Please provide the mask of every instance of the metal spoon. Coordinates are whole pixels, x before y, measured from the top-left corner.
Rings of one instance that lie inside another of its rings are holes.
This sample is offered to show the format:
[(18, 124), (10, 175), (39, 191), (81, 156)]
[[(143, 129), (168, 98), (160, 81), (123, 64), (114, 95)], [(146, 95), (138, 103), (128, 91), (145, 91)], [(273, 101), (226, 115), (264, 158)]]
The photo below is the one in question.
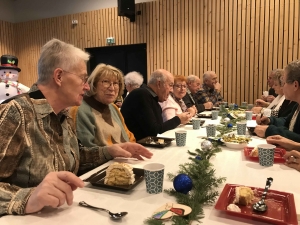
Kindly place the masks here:
[(265, 188), (261, 198), (261, 200), (254, 204), (253, 205), (253, 209), (258, 212), (265, 212), (267, 210), (267, 206), (264, 201), (265, 201), (265, 199), (267, 192), (270, 187), (272, 182), (273, 182), (273, 178), (269, 177), (271, 178), (267, 178), (267, 180)]
[(106, 211), (110, 215), (111, 219), (115, 220), (119, 220), (120, 219), (129, 213), (127, 212), (125, 212), (113, 213), (106, 209), (97, 207), (90, 205), (83, 201), (82, 201), (78, 203), (80, 204), (79, 205), (83, 207), (85, 207), (96, 210)]

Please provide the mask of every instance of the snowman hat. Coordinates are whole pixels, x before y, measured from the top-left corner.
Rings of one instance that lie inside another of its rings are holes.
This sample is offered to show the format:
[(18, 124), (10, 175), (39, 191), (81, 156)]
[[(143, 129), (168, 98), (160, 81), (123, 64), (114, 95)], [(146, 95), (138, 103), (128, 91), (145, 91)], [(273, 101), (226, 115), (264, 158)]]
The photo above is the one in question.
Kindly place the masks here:
[(22, 70), (19, 68), (18, 67), (18, 58), (16, 56), (10, 55), (2, 55), (1, 58), (1, 62), (0, 69), (8, 69), (17, 70), (19, 72)]

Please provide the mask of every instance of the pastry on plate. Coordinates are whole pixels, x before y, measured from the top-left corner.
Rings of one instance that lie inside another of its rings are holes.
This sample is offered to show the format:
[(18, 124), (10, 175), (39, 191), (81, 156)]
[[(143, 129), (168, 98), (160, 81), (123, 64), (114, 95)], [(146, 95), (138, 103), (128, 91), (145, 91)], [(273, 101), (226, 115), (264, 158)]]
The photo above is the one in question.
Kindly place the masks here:
[(116, 186), (117, 185), (129, 185), (133, 184), (135, 180), (135, 176), (133, 172), (133, 168), (129, 165), (125, 163), (121, 163), (115, 162), (108, 167), (106, 171), (106, 175), (104, 181), (105, 184)]

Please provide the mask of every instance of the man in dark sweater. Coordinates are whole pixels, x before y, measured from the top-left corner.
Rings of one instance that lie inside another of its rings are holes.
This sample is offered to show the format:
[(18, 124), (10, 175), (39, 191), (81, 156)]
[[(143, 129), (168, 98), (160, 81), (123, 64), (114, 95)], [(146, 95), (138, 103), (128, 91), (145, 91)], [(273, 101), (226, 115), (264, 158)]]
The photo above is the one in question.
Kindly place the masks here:
[(167, 121), (163, 122), (162, 114), (162, 110), (158, 102), (162, 102), (167, 100), (169, 93), (173, 90), (174, 78), (170, 72), (160, 69), (155, 71), (151, 74), (147, 87), (145, 84), (139, 88), (132, 91), (125, 99), (122, 106), (121, 111), (128, 129), (132, 132), (137, 140), (139, 140), (148, 136), (155, 136), (158, 134), (175, 128), (182, 123), (186, 123), (191, 119), (191, 115), (187, 112), (178, 115)]
[(300, 109), (299, 105), (300, 101), (300, 61), (293, 61), (287, 65), (284, 71), (283, 82), (284, 82), (283, 91), (285, 95), (286, 99), (297, 102), (298, 103), (293, 109), (291, 113), (286, 117), (274, 118), (276, 117), (263, 117), (261, 119), (259, 115), (257, 118), (257, 123), (262, 125), (257, 125), (254, 131), (259, 137), (266, 137), (274, 135), (280, 135), (287, 138), (300, 143), (300, 112), (299, 114)]
[(185, 96), (183, 98), (184, 103), (186, 104), (187, 108), (192, 107), (194, 104), (197, 109), (198, 113), (199, 113), (205, 110), (206, 109), (211, 109), (213, 106), (212, 102), (207, 102), (203, 104), (201, 104), (197, 103), (194, 99), (194, 95), (200, 90), (201, 83), (200, 78), (194, 75), (189, 75), (187, 78), (187, 92)]

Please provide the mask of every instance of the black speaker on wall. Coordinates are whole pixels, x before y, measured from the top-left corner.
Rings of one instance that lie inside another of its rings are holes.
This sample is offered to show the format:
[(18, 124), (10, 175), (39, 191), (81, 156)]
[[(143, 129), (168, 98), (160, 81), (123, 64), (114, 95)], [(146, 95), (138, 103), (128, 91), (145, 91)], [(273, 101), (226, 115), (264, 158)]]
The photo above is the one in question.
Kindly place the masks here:
[(124, 16), (130, 19), (131, 22), (134, 22), (135, 20), (135, 0), (118, 0), (118, 16)]

